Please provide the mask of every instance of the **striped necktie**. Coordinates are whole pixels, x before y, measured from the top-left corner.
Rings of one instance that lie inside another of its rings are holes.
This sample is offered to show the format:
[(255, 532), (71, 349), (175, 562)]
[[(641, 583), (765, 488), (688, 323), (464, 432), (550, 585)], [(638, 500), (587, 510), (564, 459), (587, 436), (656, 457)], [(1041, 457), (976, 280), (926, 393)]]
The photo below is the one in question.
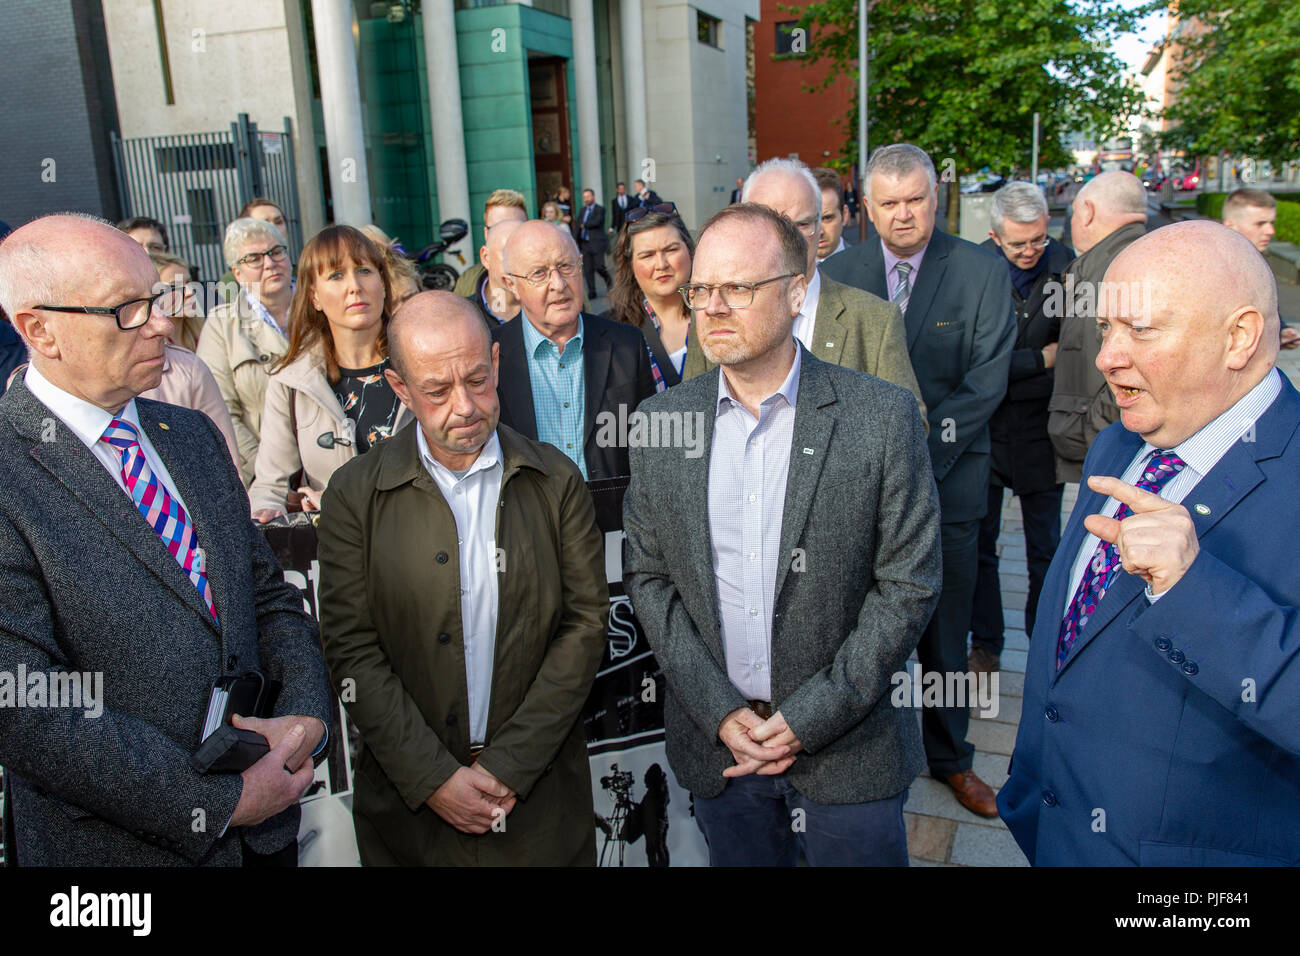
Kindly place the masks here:
[(913, 267), (910, 263), (900, 261), (896, 266), (898, 277), (897, 285), (890, 300), (899, 307), (901, 313), (905, 315), (911, 292), (911, 286), (909, 277)]
[[(1062, 667), (1082, 630), (1102, 600), (1120, 568), (1121, 563), (1116, 545), (1100, 540), (1082, 576), (1063, 621), (1058, 639), (1057, 668)], [(1156, 449), (1135, 486), (1158, 496), (1164, 484), (1186, 467), (1186, 463), (1172, 452)], [(1113, 517), (1121, 522), (1133, 513), (1127, 504), (1121, 504)]]
[(138, 510), (153, 529), (171, 555), (176, 559), (200, 593), (214, 621), (218, 622), (210, 586), (203, 569), (203, 555), (198, 546), (197, 535), (183, 506), (170, 495), (149, 466), (138, 440), (138, 433), (132, 424), (119, 418), (113, 418), (100, 439), (120, 452), (122, 477)]

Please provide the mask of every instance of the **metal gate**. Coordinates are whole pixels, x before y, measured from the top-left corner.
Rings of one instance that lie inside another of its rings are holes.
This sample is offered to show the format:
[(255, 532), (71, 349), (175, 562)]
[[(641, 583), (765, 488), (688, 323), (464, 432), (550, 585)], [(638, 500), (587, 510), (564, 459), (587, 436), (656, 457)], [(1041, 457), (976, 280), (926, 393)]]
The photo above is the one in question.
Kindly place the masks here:
[(285, 117), (283, 132), (262, 132), (242, 112), (227, 132), (217, 132), (122, 139), (111, 133), (115, 172), (126, 218), (148, 215), (166, 224), (172, 252), (198, 268), (200, 280), (215, 282), (228, 270), (222, 250), (225, 229), (246, 201), (258, 195), (275, 201), (285, 216), (292, 261), (296, 261), (303, 243), (295, 170), (291, 119)]

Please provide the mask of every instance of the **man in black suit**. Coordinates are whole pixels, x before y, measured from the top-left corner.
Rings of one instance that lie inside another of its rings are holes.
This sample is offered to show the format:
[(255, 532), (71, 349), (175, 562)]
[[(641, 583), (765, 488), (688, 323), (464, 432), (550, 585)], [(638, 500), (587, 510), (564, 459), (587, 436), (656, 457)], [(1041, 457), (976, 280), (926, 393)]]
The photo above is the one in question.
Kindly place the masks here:
[[(909, 352), (927, 408), (930, 427), (928, 445), (942, 512), (943, 584), (938, 605), (917, 649), (923, 671), (945, 675), (966, 672), (966, 639), (970, 624), (976, 574), (978, 529), (987, 507), (990, 442), (988, 421), (1005, 395), (1016, 328), (1007, 269), (993, 253), (934, 228), (938, 200), (935, 167), (925, 152), (910, 144), (895, 144), (875, 151), (864, 172), (865, 208), (880, 236), (844, 250), (821, 265), (826, 275), (893, 301), (903, 311)], [(927, 707), (923, 714), (923, 737), (932, 776), (949, 784), (965, 807), (983, 816), (997, 816), (993, 791), (971, 770), (974, 747), (965, 740), (969, 722), (968, 706)]]
[(989, 423), (992, 449), (988, 507), (979, 534), (979, 567), (971, 626), (970, 671), (998, 671), (1005, 638), (997, 547), (1005, 488), (1019, 499), (1028, 567), (1028, 593), (1024, 608), (1026, 635), (1033, 633), (1039, 595), (1059, 539), (1063, 485), (1057, 481), (1053, 448), (1047, 428), (1061, 320), (1060, 311), (1051, 307), (1051, 289), (1060, 287), (1073, 253), (1065, 244), (1048, 238), (1049, 209), (1040, 187), (1020, 180), (1005, 185), (992, 196), (990, 237), (982, 246), (1002, 256), (1008, 269), (1018, 330), (1011, 363), (1007, 394)]
[(583, 259), (583, 273), (589, 301), (597, 298), (595, 277), (598, 273), (605, 282), (607, 293), (612, 283), (604, 261), (607, 248), (607, 239), (604, 228), (604, 208), (596, 203), (593, 189), (583, 189), (583, 207), (575, 217), (578, 242)]
[(736, 187), (731, 193), (730, 203), (734, 205), (742, 201), (744, 180), (743, 177), (737, 177), (736, 182)]
[(530, 221), (517, 228), (505, 247), (505, 281), (521, 304), (522, 318), (493, 329), (493, 340), (500, 344), (499, 394), (502, 422), (529, 438), (554, 444), (576, 464), (588, 480), (629, 475), (628, 448), (617, 422), (626, 420), (642, 401), (655, 393), (645, 340), (637, 328), (583, 313), (579, 273), (582, 258), (570, 233), (544, 221)]
[(641, 207), (649, 207), (661, 204), (662, 200), (657, 193), (650, 189), (644, 181), (639, 179), (634, 181), (633, 185), (635, 190), (637, 205)]
[(616, 186), (616, 195), (609, 200), (610, 218), (611, 222), (610, 231), (616, 234), (622, 229), (627, 211), (638, 206), (638, 202), (627, 193), (626, 183), (620, 182)]
[[(313, 756), (321, 748), (332, 703), (316, 627), (248, 514), (248, 500), (221, 435), (206, 415), (135, 397), (161, 381), (164, 347), (182, 303), (168, 293), (153, 294), (158, 276), (144, 248), (106, 222), (62, 214), (37, 220), (11, 234), (0, 248), (0, 301), (29, 348), (31, 364), (0, 401), (0, 655), (0, 672), (50, 680), (82, 674), (81, 690), (37, 707), (0, 706), (0, 761), (7, 771), (18, 864), (40, 866), (297, 865), (298, 798), (313, 781)], [(255, 670), (283, 684), (271, 719), (239, 722), (267, 739), (271, 750), (242, 773), (198, 773), (192, 766), (215, 679)]]

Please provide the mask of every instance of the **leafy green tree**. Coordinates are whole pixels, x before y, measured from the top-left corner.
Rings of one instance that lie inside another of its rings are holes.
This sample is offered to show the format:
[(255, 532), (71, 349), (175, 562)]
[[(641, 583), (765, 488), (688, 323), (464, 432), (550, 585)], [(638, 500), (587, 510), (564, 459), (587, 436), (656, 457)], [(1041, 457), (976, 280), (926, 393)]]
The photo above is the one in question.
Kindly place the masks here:
[[(1117, 35), (1131, 31), (1154, 4), (1126, 10), (1100, 0), (932, 0), (878, 0), (869, 10), (868, 149), (904, 140), (925, 148), (942, 168), (948, 158), (956, 174), (988, 168), (1005, 173), (1031, 166), (1032, 113), (1040, 112), (1040, 167), (1066, 166), (1074, 160), (1063, 145), (1064, 136), (1078, 130), (1102, 139), (1118, 131), (1141, 109), (1142, 93), (1124, 77), (1124, 63), (1108, 51)], [(858, 0), (820, 0), (803, 8), (800, 23), (808, 32), (807, 55), (811, 61), (830, 60), (834, 75), (858, 76)], [(846, 121), (844, 157), (851, 162), (857, 159), (858, 107), (856, 101)], [(956, 190), (950, 190), (950, 222), (955, 221)]]
[(1180, 88), (1164, 116), (1172, 125), (1162, 138), (1164, 145), (1195, 155), (1227, 153), (1283, 162), (1300, 156), (1300, 3), (1292, 0), (1178, 0), (1180, 23), (1170, 69)]

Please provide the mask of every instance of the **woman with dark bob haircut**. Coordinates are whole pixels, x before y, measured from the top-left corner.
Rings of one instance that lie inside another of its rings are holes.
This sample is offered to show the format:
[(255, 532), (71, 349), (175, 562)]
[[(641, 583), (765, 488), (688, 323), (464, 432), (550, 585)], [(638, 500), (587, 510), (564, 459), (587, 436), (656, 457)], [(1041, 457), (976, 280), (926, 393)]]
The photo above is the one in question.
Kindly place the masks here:
[(639, 327), (646, 339), (656, 390), (661, 391), (679, 382), (686, 355), (691, 315), (677, 289), (690, 281), (694, 246), (689, 232), (671, 204), (663, 204), (643, 212), (639, 209), (630, 210), (614, 247), (616, 273), (607, 317)]
[(290, 311), (288, 352), (273, 368), (267, 386), (260, 443), (250, 495), (253, 518), (266, 522), (296, 504), (306, 511), (319, 510), (320, 496), (336, 468), (398, 431), (411, 417), (383, 375), (389, 363), (386, 334), (393, 298), (383, 252), (361, 232), (347, 225), (326, 227), (308, 242), (299, 259), (297, 285)]

